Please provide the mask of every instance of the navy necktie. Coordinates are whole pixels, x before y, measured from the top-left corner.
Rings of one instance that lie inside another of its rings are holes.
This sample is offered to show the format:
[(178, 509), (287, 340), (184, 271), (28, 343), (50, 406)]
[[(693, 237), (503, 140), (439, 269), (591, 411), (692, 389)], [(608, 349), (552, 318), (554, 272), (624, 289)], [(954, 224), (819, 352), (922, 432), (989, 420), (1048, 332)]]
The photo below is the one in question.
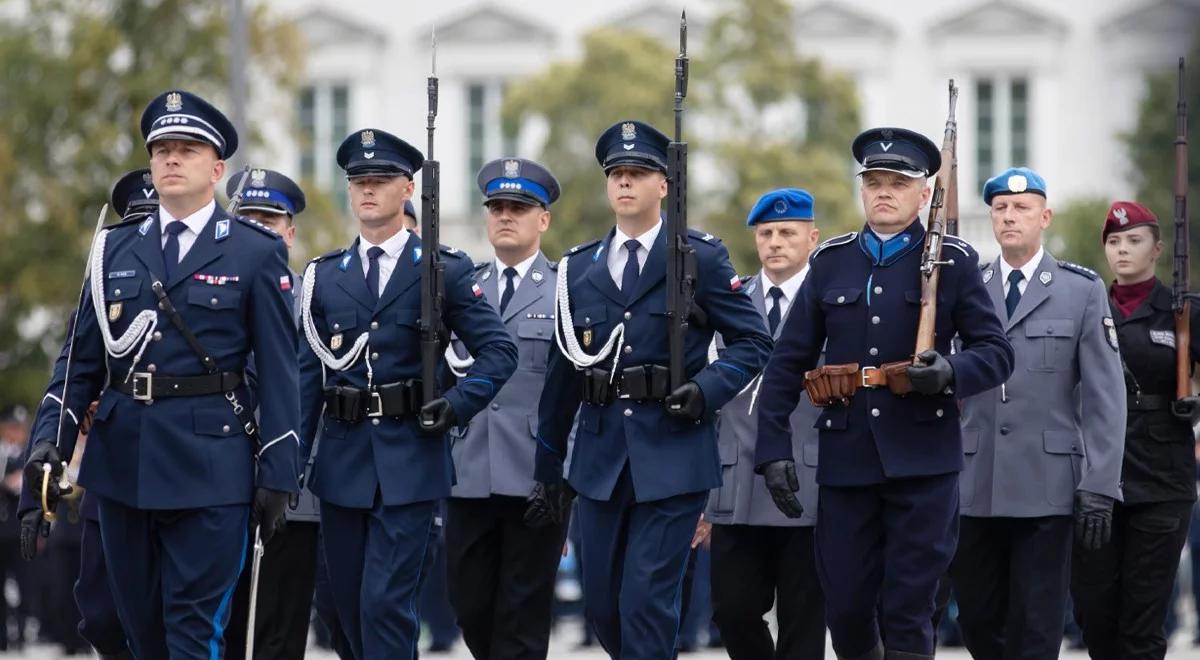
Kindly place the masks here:
[(164, 276), (169, 281), (174, 270), (178, 266), (180, 259), (180, 248), (178, 236), (182, 232), (188, 228), (184, 222), (176, 220), (168, 223), (165, 229), (167, 237), (163, 248), (164, 270)]
[(499, 308), (500, 314), (504, 313), (514, 294), (515, 288), (515, 278), (517, 274), (516, 270), (510, 266), (504, 269), (503, 274), (505, 277), (505, 290), (501, 296)]
[(384, 252), (383, 248), (376, 246), (372, 246), (367, 252), (369, 263), (366, 279), (368, 288), (373, 298), (378, 299), (379, 295), (380, 269), (378, 259)]
[(784, 294), (782, 290), (776, 286), (772, 286), (769, 290), (769, 294), (773, 300), (773, 307), (768, 311), (767, 318), (771, 335), (774, 336), (781, 319), (781, 301)]
[(641, 245), (636, 239), (631, 239), (624, 242), (624, 246), (627, 251), (628, 256), (623, 273), (621, 288), (627, 299), (631, 298), (635, 289), (640, 273), (639, 263), (637, 258), (638, 250)]
[(1012, 270), (1008, 276), (1009, 290), (1005, 298), (1006, 310), (1010, 319), (1020, 300), (1022, 295), (1020, 291), (1019, 284), (1024, 278), (1024, 273), (1020, 270)]

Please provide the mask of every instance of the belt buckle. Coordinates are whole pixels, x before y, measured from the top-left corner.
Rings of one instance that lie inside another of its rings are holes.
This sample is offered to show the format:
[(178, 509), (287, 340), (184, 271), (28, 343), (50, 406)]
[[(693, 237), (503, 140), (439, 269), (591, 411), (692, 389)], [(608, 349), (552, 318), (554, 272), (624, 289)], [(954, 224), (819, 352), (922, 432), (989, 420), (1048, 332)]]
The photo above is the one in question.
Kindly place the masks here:
[(878, 370), (878, 367), (872, 366), (863, 366), (860, 371), (860, 387), (866, 389), (875, 389), (881, 386), (875, 384), (871, 384), (867, 382), (869, 372)]
[(152, 401), (152, 384), (153, 374), (146, 372), (133, 373), (132, 380), (132, 399), (139, 401)]
[(371, 391), (367, 407), (367, 417), (382, 417), (383, 415), (381, 395), (376, 391)]

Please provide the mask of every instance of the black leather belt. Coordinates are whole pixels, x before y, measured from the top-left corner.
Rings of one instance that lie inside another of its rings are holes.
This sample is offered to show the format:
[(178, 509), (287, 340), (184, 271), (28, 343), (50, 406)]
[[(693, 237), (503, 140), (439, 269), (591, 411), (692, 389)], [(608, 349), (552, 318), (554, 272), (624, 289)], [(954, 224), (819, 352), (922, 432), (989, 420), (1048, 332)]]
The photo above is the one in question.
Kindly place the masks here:
[(625, 368), (619, 371), (613, 383), (609, 382), (610, 370), (603, 368), (589, 368), (584, 370), (582, 400), (587, 403), (598, 405), (607, 405), (619, 399), (626, 399), (636, 401), (662, 401), (670, 392), (670, 375), (668, 367), (657, 365), (645, 365)]
[(1131, 394), (1127, 396), (1127, 408), (1131, 411), (1156, 411), (1169, 409), (1172, 399), (1173, 398), (1161, 395), (1139, 395)]
[(365, 389), (343, 386), (328, 387), (324, 389), (324, 399), (327, 413), (339, 420), (351, 423), (356, 423), (366, 418), (387, 416), (396, 418), (417, 413), (423, 404), (422, 397), (422, 381), (418, 379), (410, 379), (405, 381), (375, 386), (370, 389)]
[(134, 400), (147, 401), (160, 398), (197, 396), (226, 393), (233, 390), (241, 384), (242, 378), (240, 374), (233, 372), (222, 372), (193, 376), (163, 376), (147, 372), (136, 372), (127, 380), (115, 375), (110, 381), (110, 386), (119, 391), (131, 396)]

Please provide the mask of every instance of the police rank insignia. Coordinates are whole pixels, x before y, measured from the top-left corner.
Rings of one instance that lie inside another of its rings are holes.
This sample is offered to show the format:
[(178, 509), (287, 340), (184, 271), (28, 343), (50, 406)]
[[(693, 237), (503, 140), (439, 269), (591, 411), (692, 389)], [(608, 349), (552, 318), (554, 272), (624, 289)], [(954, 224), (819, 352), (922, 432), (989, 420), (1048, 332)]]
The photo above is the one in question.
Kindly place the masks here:
[(990, 267), (988, 270), (984, 271), (983, 276), (983, 283), (985, 284), (989, 283), (993, 276), (993, 271)]
[(182, 109), (182, 97), (180, 93), (176, 92), (171, 92), (166, 96), (165, 105), (165, 109), (170, 112), (177, 112)]
[(1105, 327), (1105, 333), (1109, 343), (1113, 350), (1119, 352), (1119, 347), (1117, 334), (1113, 320), (1111, 317), (1104, 317), (1102, 322)]
[(590, 347), (593, 337), (593, 332), (591, 328), (583, 330), (581, 339), (583, 347)]
[(485, 281), (485, 282), (489, 279), (491, 275), (491, 271), (489, 270), (485, 270), (481, 276), (481, 281)]
[(621, 132), (621, 139), (624, 141), (632, 141), (636, 139), (636, 125), (631, 122), (627, 122), (622, 125)]
[(1042, 271), (1039, 275), (1039, 280), (1043, 285), (1047, 285), (1051, 282), (1052, 278), (1052, 274), (1047, 271)]
[(369, 148), (376, 146), (375, 138), (373, 130), (363, 130), (360, 135), (360, 142), (362, 147)]
[(119, 302), (112, 302), (108, 308), (108, 318), (110, 322), (115, 322), (120, 318), (123, 310), (123, 303)]
[(230, 232), (230, 222), (228, 219), (224, 219), (217, 222), (215, 229), (215, 239), (219, 240), (228, 236)]
[(520, 161), (513, 159), (504, 161), (503, 166), (503, 173), (505, 178), (518, 178), (520, 175)]
[(1174, 332), (1170, 330), (1150, 330), (1149, 333), (1151, 343), (1169, 347), (1173, 349), (1176, 348), (1176, 342)]
[(260, 188), (265, 186), (265, 182), (266, 172), (261, 169), (255, 169), (251, 171), (250, 178), (250, 184), (251, 186)]
[(536, 283), (542, 281), (544, 276), (539, 270), (533, 270), (530, 276), (532, 280)]
[(330, 336), (330, 346), (331, 350), (336, 350), (340, 349), (343, 343), (343, 339), (344, 337), (343, 333), (338, 333)]

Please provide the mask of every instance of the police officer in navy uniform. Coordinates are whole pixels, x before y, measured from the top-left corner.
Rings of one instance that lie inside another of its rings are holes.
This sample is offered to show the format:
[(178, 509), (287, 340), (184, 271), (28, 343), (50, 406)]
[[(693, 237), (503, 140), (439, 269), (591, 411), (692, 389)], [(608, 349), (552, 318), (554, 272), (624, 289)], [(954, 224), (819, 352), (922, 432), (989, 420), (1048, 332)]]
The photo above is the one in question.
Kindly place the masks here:
[[(36, 503), (41, 500), (43, 466), (50, 468), (49, 506), (58, 496), (59, 465), (73, 454), (78, 419), (100, 395), (79, 482), (98, 498), (106, 567), (118, 612), (134, 657), (208, 658), (221, 653), (230, 597), (240, 572), (251, 525), (260, 525), (265, 539), (280, 525), (288, 497), (298, 489), (297, 369), (285, 245), (276, 234), (243, 218), (232, 218), (214, 203), (214, 186), (224, 173), (224, 160), (237, 149), (237, 133), (221, 112), (199, 97), (184, 91), (169, 91), (153, 100), (142, 115), (141, 127), (161, 208), (143, 221), (118, 223), (97, 236), (71, 356), (64, 405), (71, 413), (55, 438), (53, 425), (36, 439), (26, 468), (27, 486)], [(260, 423), (245, 416), (249, 396), (242, 375), (248, 354), (255, 353), (260, 378), (273, 385), (259, 393)]]
[[(887, 376), (882, 365), (911, 361), (921, 299), (921, 261), (926, 232), (917, 214), (931, 196), (926, 179), (940, 168), (940, 153), (930, 139), (902, 128), (870, 129), (857, 137), (851, 150), (861, 166), (861, 195), (868, 222), (864, 229), (825, 241), (810, 257), (809, 273), (764, 373), (759, 395), (757, 464), (773, 494), (784, 501), (798, 488), (789, 422), (809, 374), (821, 390), (837, 384), (835, 397), (812, 401), (825, 406), (815, 424), (820, 433), (819, 498), (816, 543), (817, 567), (826, 598), (826, 620), (838, 658), (931, 658), (935, 647), (931, 620), (938, 581), (949, 565), (958, 534), (958, 473), (964, 464), (956, 398), (973, 395), (1000, 385), (1013, 369), (1013, 354), (982, 281), (974, 249), (951, 236), (944, 240), (936, 321), (935, 350), (918, 355), (920, 364)], [(962, 350), (950, 355), (950, 339), (957, 333), (962, 339)], [(824, 345), (826, 364), (819, 372), (805, 374), (816, 366)], [(796, 516), (791, 506), (783, 506), (784, 514)]]
[[(438, 251), (445, 267), (444, 321), (476, 359), (466, 376), (433, 401), (423, 401), (420, 377), (421, 239), (403, 227), (403, 204), (413, 193), (412, 175), (423, 163), (422, 153), (402, 140), (379, 129), (364, 129), (347, 136), (337, 152), (338, 164), (347, 172), (352, 208), (359, 221), (360, 235), (348, 249), (340, 249), (312, 261), (305, 271), (301, 322), (305, 337), (301, 350), (303, 437), (307, 446), (321, 426), (321, 446), (311, 473), (311, 489), (320, 500), (324, 549), (338, 617), (356, 658), (413, 658), (420, 629), (416, 602), (421, 569), (438, 501), (450, 495), (453, 473), (447, 433), (454, 425), (464, 425), (493, 398), (517, 366), (517, 349), (499, 317), (474, 280), (473, 264), (463, 252), (444, 246)], [(420, 427), (420, 413), (435, 420), (431, 428)]]
[[(263, 660), (278, 658), (300, 658), (304, 655), (314, 592), (319, 521), (316, 499), (306, 486), (288, 505), (285, 515), (288, 524), (265, 547), (261, 564), (255, 621), (254, 657)], [(232, 199), (241, 187), (241, 201), (237, 212), (270, 228), (282, 237), (290, 252), (296, 233), (295, 218), (305, 209), (306, 199), (302, 190), (292, 179), (277, 171), (253, 167), (248, 173), (237, 172), (226, 182), (226, 195)], [(250, 587), (250, 570), (242, 572), (231, 606), (231, 621), (226, 631), (227, 660), (244, 658)], [(302, 289), (302, 279), (290, 270), (295, 321), (299, 320), (299, 296)], [(254, 559), (252, 546), (247, 553), (247, 565)], [(254, 391), (268, 384), (252, 382)], [(254, 381), (253, 369), (247, 372)]]
[[(818, 462), (817, 433), (813, 426), (819, 411), (804, 396), (790, 417), (792, 456), (797, 466), (801, 517), (787, 518), (774, 503), (761, 475), (755, 473), (756, 418), (752, 409), (753, 389), (742, 392), (722, 408), (719, 425), (719, 444), (723, 481), (721, 488), (713, 490), (704, 515), (711, 524), (713, 618), (726, 649), (733, 660), (822, 658), (825, 648), (824, 599), (816, 571), (813, 540), (817, 509), (816, 467)], [(773, 336), (778, 336), (808, 272), (807, 259), (819, 239), (812, 195), (805, 190), (786, 188), (763, 194), (748, 214), (747, 223), (754, 233), (762, 270), (742, 284)], [(779, 641), (774, 641), (763, 617), (775, 606)]]
[(1120, 498), (1120, 478), (1125, 420), (1122, 368), (1104, 288), (1094, 271), (1057, 259), (1042, 246), (1042, 233), (1052, 222), (1044, 178), (1027, 167), (1006, 169), (988, 180), (982, 190), (1001, 255), (983, 268), (983, 279), (996, 313), (1002, 318), (1017, 361), (1012, 376), (1001, 387), (963, 399), (961, 410), (966, 465), (960, 477), (960, 533), (957, 551), (950, 570), (959, 607), (958, 619), (966, 646), (975, 658), (1057, 658), (1061, 649), (1069, 579), (1072, 530), (1077, 529), (1081, 542), (1093, 550), (1106, 543), (1113, 501)]
[[(686, 344), (686, 370), (689, 380), (673, 392), (669, 388), (666, 322), (666, 238), (659, 208), (667, 193), (666, 162), (667, 137), (644, 122), (628, 121), (615, 124), (599, 137), (595, 154), (606, 175), (609, 202), (616, 215), (616, 226), (603, 238), (570, 249), (559, 265), (556, 349), (551, 352), (539, 409), (538, 443), (529, 517), (532, 523), (564, 522), (574, 492), (580, 493), (577, 514), (583, 541), (582, 563), (587, 617), (610, 656), (624, 660), (673, 657), (679, 624), (680, 588), (693, 536), (709, 490), (721, 484), (714, 418), (717, 411), (751, 382), (763, 365), (772, 345), (763, 323), (730, 264), (726, 248), (714, 236), (690, 230), (689, 243), (695, 248), (698, 279)], [(562, 477), (568, 438), (578, 409), (578, 426), (567, 484)], [(722, 358), (708, 365), (706, 353), (714, 332), (720, 332), (726, 345)]]
[(486, 210), (488, 236), (496, 256), (476, 267), (475, 279), (489, 303), (497, 309), (520, 352), (517, 370), (484, 411), (455, 433), (452, 451), (457, 480), (448, 503), (446, 537), (449, 594), (465, 642), (475, 659), (543, 659), (547, 657), (556, 576), (567, 525), (559, 522), (532, 529), (524, 523), (527, 495), (532, 491), (539, 397), (554, 336), (554, 306), (558, 264), (547, 260), (540, 248), (541, 236), (551, 225), (550, 205), (559, 197), (560, 187), (552, 173), (537, 163), (519, 158), (503, 158), (485, 164), (476, 177)]
[[(1188, 534), (1189, 517), (1196, 497), (1194, 415), (1197, 399), (1194, 395), (1176, 402), (1176, 330), (1171, 288), (1153, 275), (1164, 250), (1158, 220), (1150, 209), (1133, 201), (1116, 201), (1110, 207), (1101, 232), (1105, 253), (1115, 279), (1107, 295), (1116, 329), (1109, 329), (1119, 346), (1125, 367), (1127, 424), (1120, 430), (1125, 438), (1121, 475), (1124, 498), (1112, 508), (1112, 541), (1094, 549), (1077, 542), (1073, 551), (1071, 585), (1075, 615), (1092, 659), (1162, 659), (1168, 652), (1164, 628), (1182, 548)], [(1200, 308), (1191, 303), (1189, 363), (1200, 361)]]

